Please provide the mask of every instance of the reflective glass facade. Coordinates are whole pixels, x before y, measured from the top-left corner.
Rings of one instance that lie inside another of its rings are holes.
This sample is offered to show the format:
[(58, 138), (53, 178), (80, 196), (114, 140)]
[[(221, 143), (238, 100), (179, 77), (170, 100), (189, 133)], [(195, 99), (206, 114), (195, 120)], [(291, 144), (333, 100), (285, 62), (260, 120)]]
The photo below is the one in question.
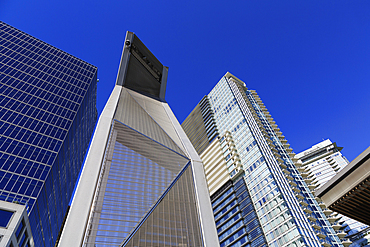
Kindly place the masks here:
[(54, 246), (61, 225), (94, 128), (97, 117), (96, 104), (96, 98), (97, 68), (77, 58), (16, 29), (0, 21), (0, 163), (0, 200), (22, 204), (26, 206), (28, 212), (34, 240), (36, 246)]
[(211, 197), (213, 209), (217, 230), (219, 236), (220, 246), (231, 246), (235, 247), (244, 246), (252, 247), (259, 246), (267, 246), (265, 238), (260, 224), (259, 223), (258, 218), (253, 208), (252, 202), (243, 177), (239, 176), (234, 182), (230, 180), (226, 183), (217, 191)]
[[(230, 178), (234, 182), (236, 177), (241, 173), (247, 189), (250, 194), (251, 205), (250, 210), (256, 214), (268, 246), (343, 246), (312, 194), (311, 189), (298, 171), (300, 165), (294, 157), (292, 150), (255, 91), (247, 89), (244, 83), (228, 72), (217, 84), (206, 97), (208, 98), (208, 112), (211, 111), (213, 122), (219, 133), (218, 138), (223, 152), (224, 164)], [(195, 115), (189, 115), (188, 119), (184, 121), (183, 127), (197, 150), (196, 143), (191, 137), (194, 130), (189, 123), (199, 121)], [(255, 245), (257, 246), (266, 244), (262, 242)], [(201, 153), (201, 158), (207, 154)], [(212, 160), (208, 166), (212, 167)]]

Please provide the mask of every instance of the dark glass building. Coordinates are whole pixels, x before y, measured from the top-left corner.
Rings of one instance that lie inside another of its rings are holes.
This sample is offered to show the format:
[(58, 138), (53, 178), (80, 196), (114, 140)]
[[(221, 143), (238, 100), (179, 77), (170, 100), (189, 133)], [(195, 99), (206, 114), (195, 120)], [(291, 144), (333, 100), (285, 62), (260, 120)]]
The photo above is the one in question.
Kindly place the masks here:
[(54, 246), (68, 206), (97, 118), (96, 101), (97, 77), (97, 68), (73, 56), (0, 21), (0, 196), (0, 200), (24, 205), (27, 210), (33, 237), (28, 236), (29, 245), (42, 246)]

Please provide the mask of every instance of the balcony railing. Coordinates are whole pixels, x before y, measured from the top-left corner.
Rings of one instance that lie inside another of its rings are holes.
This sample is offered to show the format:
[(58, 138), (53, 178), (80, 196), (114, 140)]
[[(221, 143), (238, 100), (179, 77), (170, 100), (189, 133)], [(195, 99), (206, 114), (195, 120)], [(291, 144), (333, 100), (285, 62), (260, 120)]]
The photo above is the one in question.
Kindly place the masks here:
[(320, 229), (314, 229), (314, 232), (321, 238), (326, 238), (327, 237), (325, 232)]
[(322, 245), (326, 246), (324, 245), (328, 246), (331, 246), (331, 241), (330, 241), (326, 238), (321, 238), (320, 241), (322, 244)]
[(312, 221), (315, 222), (317, 220), (316, 216), (312, 213), (306, 213), (307, 218)]

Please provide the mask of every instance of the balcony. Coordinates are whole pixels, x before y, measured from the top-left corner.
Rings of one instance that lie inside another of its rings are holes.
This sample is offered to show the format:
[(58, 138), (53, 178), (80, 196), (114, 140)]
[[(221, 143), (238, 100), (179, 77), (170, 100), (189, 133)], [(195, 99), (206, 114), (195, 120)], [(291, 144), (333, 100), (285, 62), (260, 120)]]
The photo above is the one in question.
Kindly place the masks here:
[(301, 166), (296, 168), (299, 169), (297, 170), (301, 173), (305, 172), (306, 170), (307, 169)]
[(294, 164), (296, 167), (300, 167), (304, 168), (302, 165), (302, 161), (296, 158), (295, 157), (296, 161), (295, 160)]
[(289, 181), (289, 184), (292, 186), (296, 187), (297, 185), (295, 182), (291, 181)]
[(330, 157), (328, 157), (325, 159), (329, 162), (333, 161), (333, 159), (330, 155)]
[(296, 154), (293, 152), (289, 153), (288, 154), (292, 160), (293, 160)]
[(318, 202), (318, 203), (321, 208), (321, 209), (325, 209), (326, 207), (326, 205), (321, 201), (322, 202)]
[[(270, 116), (270, 120), (269, 118), (268, 121), (269, 121), (272, 128), (277, 128), (278, 126), (273, 120)], [(267, 119), (267, 117), (265, 118)]]
[(283, 142), (281, 141), (285, 139), (285, 136), (281, 135), (278, 136), (278, 137), (281, 142)]
[(314, 231), (318, 237), (322, 238), (320, 239), (325, 239), (327, 237), (325, 233), (320, 229), (314, 229)]
[(315, 230), (319, 230), (322, 228), (320, 226), (315, 223), (315, 221), (311, 221), (311, 226), (315, 229), (313, 230), (317, 229)]
[(337, 236), (341, 239), (342, 239), (348, 234), (342, 230), (337, 230), (339, 231), (336, 231)]
[(339, 167), (338, 163), (334, 162), (335, 163), (331, 163), (331, 165), (334, 169), (335, 168)]
[(325, 247), (330, 247), (331, 246), (331, 242), (329, 242), (326, 238), (324, 239), (320, 238), (320, 242), (322, 246), (323, 245)]
[(294, 178), (287, 174), (284, 176), (289, 180), (293, 181), (294, 179)]
[(300, 192), (296, 192), (293, 194), (295, 194), (297, 198), (304, 199), (305, 198), (303, 194)]
[(295, 157), (291, 157), (291, 159), (293, 162), (297, 162), (299, 159)]
[(272, 150), (274, 157), (275, 155), (276, 160), (280, 161), (277, 159), (282, 157), (280, 155), (276, 150), (277, 149), (271, 149), (271, 152)]
[(302, 208), (307, 214), (311, 214), (312, 212), (312, 211), (309, 207), (305, 206), (307, 207), (302, 207)]
[(304, 168), (303, 171), (301, 172), (300, 170), (301, 175), (303, 178), (307, 178), (309, 174), (305, 172), (303, 172), (304, 171), (306, 170)]
[(323, 209), (323, 213), (327, 216), (328, 216), (333, 213), (333, 211), (329, 209), (325, 209), (324, 211)]
[(299, 203), (304, 207), (307, 207), (308, 205), (308, 204), (305, 199), (300, 199), (298, 198)]
[(280, 140), (280, 141), (282, 144), (287, 143), (287, 140), (283, 139), (284, 140)]
[(318, 186), (314, 184), (310, 184), (309, 186), (308, 184), (308, 188), (312, 191)]
[(282, 162), (284, 162), (281, 158), (277, 158), (277, 159), (279, 162), (280, 167), (283, 169), (287, 169), (287, 166)]
[(290, 153), (294, 150), (290, 147), (289, 147), (285, 149), (287, 150), (286, 151), (289, 153)]
[(309, 184), (314, 180), (310, 178), (306, 178), (303, 180), (307, 183), (305, 184)]
[(328, 220), (331, 224), (339, 220), (340, 218), (341, 220), (341, 216), (336, 215), (334, 216), (328, 216), (327, 218)]
[(231, 178), (232, 178), (238, 175), (243, 173), (245, 171), (239, 167), (236, 168), (229, 174)]
[(315, 200), (318, 202), (322, 202), (322, 199), (318, 197), (315, 197)]
[(314, 214), (310, 213), (306, 213), (308, 219), (312, 222), (318, 221), (317, 220), (317, 219)]
[(276, 135), (278, 136), (282, 136), (283, 133), (280, 131), (275, 131)]
[(337, 223), (333, 224), (335, 225), (332, 225), (332, 228), (336, 231), (338, 230), (343, 226)]
[(286, 169), (282, 169), (282, 170), (285, 174), (290, 175), (290, 172)]
[(294, 189), (292, 190), (298, 193), (300, 193), (302, 191), (295, 187), (291, 188)]
[(348, 239), (344, 239), (344, 241), (342, 241), (342, 245), (345, 247), (347, 247), (353, 243)]

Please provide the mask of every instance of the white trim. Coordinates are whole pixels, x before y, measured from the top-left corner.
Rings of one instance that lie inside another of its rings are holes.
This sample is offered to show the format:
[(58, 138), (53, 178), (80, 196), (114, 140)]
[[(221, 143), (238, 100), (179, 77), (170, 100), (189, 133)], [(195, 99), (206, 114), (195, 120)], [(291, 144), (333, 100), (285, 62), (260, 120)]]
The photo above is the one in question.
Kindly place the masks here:
[[(328, 207), (345, 195), (359, 184), (368, 177), (370, 176), (370, 159), (364, 160), (366, 157), (370, 152), (370, 147), (369, 147), (358, 156), (349, 164), (339, 172), (332, 178), (327, 182), (318, 190), (317, 189), (316, 195), (320, 197)], [(349, 171), (360, 162), (364, 161), (364, 162), (352, 172), (348, 174)], [(331, 187), (334, 183), (338, 183), (328, 191), (326, 190)]]
[(118, 102), (122, 87), (117, 85), (116, 85), (113, 90), (107, 103), (105, 106), (97, 124), (91, 144), (77, 187), (75, 194), (58, 246), (60, 247), (81, 246), (85, 232), (94, 196), (100, 170), (105, 151), (106, 144), (108, 139), (112, 121)]
[(165, 110), (168, 116), (171, 121), (173, 126), (183, 145), (188, 156), (191, 160), (192, 169), (197, 203), (198, 205), (198, 211), (200, 219), (201, 228), (203, 236), (204, 246), (207, 247), (215, 247), (219, 246), (218, 236), (217, 233), (210, 198), (202, 161), (193, 146), (170, 108), (167, 103), (162, 103)]

